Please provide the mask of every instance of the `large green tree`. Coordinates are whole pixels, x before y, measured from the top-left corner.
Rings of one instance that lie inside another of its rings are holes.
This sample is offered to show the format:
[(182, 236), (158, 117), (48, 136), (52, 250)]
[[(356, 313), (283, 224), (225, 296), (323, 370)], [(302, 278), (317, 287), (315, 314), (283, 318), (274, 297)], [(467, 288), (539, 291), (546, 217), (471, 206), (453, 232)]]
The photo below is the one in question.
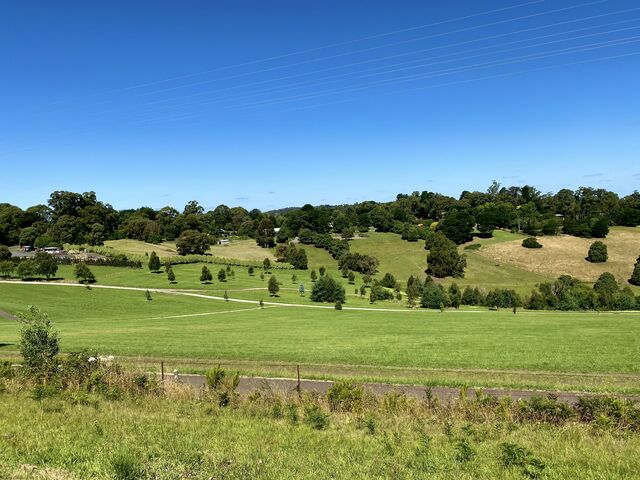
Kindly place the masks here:
[(455, 243), (447, 238), (442, 233), (438, 232), (427, 257), (427, 265), (428, 263), (427, 273), (439, 278), (443, 278), (448, 276), (455, 277), (463, 277), (466, 264), (466, 257), (459, 254)]

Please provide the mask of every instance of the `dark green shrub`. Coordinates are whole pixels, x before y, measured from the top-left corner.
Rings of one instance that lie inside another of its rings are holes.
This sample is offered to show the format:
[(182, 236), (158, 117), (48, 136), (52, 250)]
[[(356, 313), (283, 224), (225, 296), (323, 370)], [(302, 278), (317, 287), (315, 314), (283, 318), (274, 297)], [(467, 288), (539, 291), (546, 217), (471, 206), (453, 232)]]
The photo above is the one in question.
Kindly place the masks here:
[(305, 413), (304, 418), (304, 422), (308, 425), (317, 430), (323, 430), (327, 428), (329, 424), (329, 416), (325, 413), (322, 410), (318, 405), (315, 404), (305, 405), (304, 411)]
[(574, 416), (574, 412), (568, 404), (558, 401), (556, 397), (550, 396), (545, 397), (535, 396), (529, 400), (520, 402), (520, 415), (523, 420), (538, 421), (559, 424), (564, 422)]
[(470, 461), (474, 459), (477, 455), (475, 450), (467, 439), (465, 438), (459, 441), (458, 441), (455, 447), (455, 457), (457, 461), (461, 463), (465, 463)]
[(586, 260), (593, 263), (599, 263), (606, 262), (608, 258), (608, 254), (607, 247), (602, 241), (595, 241), (590, 246)]
[(537, 240), (535, 237), (528, 237), (522, 241), (522, 246), (526, 248), (542, 248), (542, 246)]
[(546, 465), (541, 461), (533, 456), (532, 452), (531, 452), (525, 448), (513, 443), (506, 442), (501, 444), (501, 462), (503, 466), (507, 468), (514, 467), (520, 468), (523, 474), (528, 477), (536, 479), (541, 477)]

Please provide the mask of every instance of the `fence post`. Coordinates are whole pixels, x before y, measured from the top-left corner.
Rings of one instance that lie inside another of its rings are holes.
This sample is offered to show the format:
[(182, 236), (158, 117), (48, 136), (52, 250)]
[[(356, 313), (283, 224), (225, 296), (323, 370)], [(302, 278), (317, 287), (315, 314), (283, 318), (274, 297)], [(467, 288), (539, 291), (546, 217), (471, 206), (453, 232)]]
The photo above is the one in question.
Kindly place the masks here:
[(165, 382), (164, 373), (164, 363), (165, 362), (161, 361), (161, 381), (163, 392), (164, 390), (164, 380)]
[(297, 384), (296, 389), (299, 394), (301, 393), (301, 389), (300, 372), (300, 367), (301, 366), (297, 365)]

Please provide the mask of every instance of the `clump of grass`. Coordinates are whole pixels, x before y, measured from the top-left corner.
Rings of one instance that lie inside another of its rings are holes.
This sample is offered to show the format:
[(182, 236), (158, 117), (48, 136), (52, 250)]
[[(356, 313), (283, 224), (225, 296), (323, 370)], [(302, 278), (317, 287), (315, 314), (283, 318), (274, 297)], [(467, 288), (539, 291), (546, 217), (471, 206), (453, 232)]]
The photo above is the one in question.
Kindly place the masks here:
[(117, 451), (111, 459), (110, 463), (113, 471), (114, 478), (117, 480), (138, 480), (142, 478), (143, 472), (143, 467), (136, 457), (132, 453), (124, 451)]

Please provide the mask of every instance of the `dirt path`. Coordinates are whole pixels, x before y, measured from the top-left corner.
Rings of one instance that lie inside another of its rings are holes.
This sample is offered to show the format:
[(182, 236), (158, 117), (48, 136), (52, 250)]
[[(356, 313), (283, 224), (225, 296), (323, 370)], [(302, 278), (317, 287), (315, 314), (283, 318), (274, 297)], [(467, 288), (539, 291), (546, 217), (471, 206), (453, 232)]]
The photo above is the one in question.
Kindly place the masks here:
[[(431, 387), (429, 390), (426, 386), (376, 383), (364, 383), (363, 388), (377, 395), (383, 395), (389, 392), (398, 392), (417, 399), (425, 400), (428, 392), (444, 404), (460, 399), (462, 389), (454, 387)], [(531, 397), (552, 395), (560, 401), (570, 404), (575, 404), (579, 397), (588, 397), (596, 394), (576, 392), (553, 392), (538, 390), (504, 389), (492, 388), (475, 389), (469, 388), (466, 394), (467, 399), (475, 399), (477, 392), (496, 397), (509, 397), (515, 401), (532, 399)], [(262, 390), (282, 394), (297, 392), (297, 379), (258, 377), (248, 377), (242, 376), (240, 380), (238, 392), (243, 395)], [(333, 381), (300, 379), (300, 388), (302, 392), (313, 392), (324, 395), (334, 383)], [(199, 388), (205, 387), (205, 377), (201, 375), (185, 374), (180, 374), (176, 377), (172, 374), (165, 374), (165, 382), (172, 382), (176, 381)], [(622, 398), (640, 402), (640, 396), (616, 396)]]
[(2, 310), (0, 310), (0, 318), (4, 318), (13, 321), (18, 321), (20, 320), (16, 317)]

